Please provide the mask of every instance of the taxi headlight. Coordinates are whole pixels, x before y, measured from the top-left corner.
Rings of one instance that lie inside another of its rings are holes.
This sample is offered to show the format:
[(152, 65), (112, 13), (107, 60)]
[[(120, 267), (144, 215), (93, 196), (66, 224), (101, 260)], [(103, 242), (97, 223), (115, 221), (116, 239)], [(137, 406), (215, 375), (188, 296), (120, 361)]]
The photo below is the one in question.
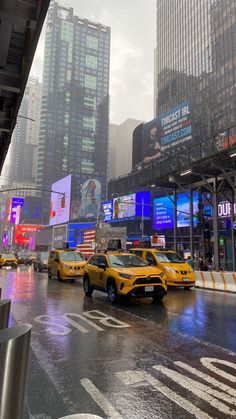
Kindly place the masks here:
[(70, 269), (71, 267), (67, 265), (63, 264), (62, 263), (62, 268), (65, 269)]
[(176, 272), (174, 269), (167, 267), (166, 266), (165, 270), (170, 273), (175, 274)]
[(125, 279), (129, 279), (133, 276), (132, 275), (124, 273), (118, 272), (120, 273), (118, 273), (120, 277)]
[(163, 278), (164, 277), (164, 273), (162, 271), (160, 274), (160, 278)]
[(194, 271), (191, 267), (190, 272), (191, 273), (195, 272)]

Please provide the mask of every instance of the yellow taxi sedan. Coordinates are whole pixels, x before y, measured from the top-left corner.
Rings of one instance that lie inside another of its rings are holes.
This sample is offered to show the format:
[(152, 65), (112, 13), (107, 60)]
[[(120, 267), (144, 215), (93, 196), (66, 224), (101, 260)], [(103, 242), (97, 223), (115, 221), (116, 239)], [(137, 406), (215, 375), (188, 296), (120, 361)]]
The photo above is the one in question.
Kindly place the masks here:
[(131, 252), (141, 257), (145, 261), (151, 265), (157, 267), (165, 272), (167, 279), (167, 285), (175, 287), (184, 287), (186, 290), (194, 286), (196, 281), (195, 274), (193, 270), (190, 265), (183, 260), (175, 251), (168, 251), (170, 250), (163, 251), (156, 249), (145, 249), (135, 248), (130, 250)]
[(0, 268), (7, 266), (15, 268), (17, 268), (18, 263), (17, 260), (17, 259), (14, 254), (10, 253), (4, 253), (0, 255)]
[(84, 275), (83, 279), (84, 291), (87, 296), (91, 296), (94, 290), (99, 290), (107, 293), (109, 302), (115, 304), (121, 297), (132, 298), (139, 298), (152, 297), (154, 302), (160, 302), (165, 295), (167, 291), (165, 274), (160, 269), (150, 266), (140, 258), (130, 253), (113, 253), (99, 253), (92, 256), (86, 264), (84, 268)]
[(80, 252), (72, 250), (66, 250), (60, 249), (62, 250), (51, 250), (49, 254), (48, 265), (48, 277), (50, 278), (54, 276), (60, 281), (73, 280), (78, 277), (82, 277), (83, 273), (83, 269), (86, 262), (85, 261), (84, 256)]

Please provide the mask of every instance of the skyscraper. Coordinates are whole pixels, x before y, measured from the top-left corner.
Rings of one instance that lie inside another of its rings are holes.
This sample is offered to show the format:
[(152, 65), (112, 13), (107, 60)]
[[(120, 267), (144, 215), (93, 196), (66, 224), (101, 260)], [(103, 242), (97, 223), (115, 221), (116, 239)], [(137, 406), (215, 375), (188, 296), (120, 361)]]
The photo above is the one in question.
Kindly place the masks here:
[(36, 163), (39, 134), (40, 109), (41, 101), (41, 85), (37, 78), (30, 77), (27, 85), (25, 91), (20, 108), (16, 126), (13, 135), (10, 148), (10, 163), (8, 176), (10, 184), (15, 183), (27, 185), (28, 184), (35, 184), (36, 170)]
[(101, 183), (103, 198), (106, 191), (109, 112), (109, 76), (110, 54), (110, 28), (99, 23), (93, 22), (75, 15), (73, 9), (61, 6), (56, 1), (51, 4), (47, 21), (44, 60), (40, 136), (38, 154), (37, 177), (36, 182), (39, 189), (50, 189), (52, 183), (67, 175), (72, 173), (72, 200), (79, 199), (82, 185), (90, 179), (95, 179)]
[(236, 103), (235, 99), (236, 89), (236, 0), (157, 0), (157, 43), (155, 67), (156, 79), (156, 116), (168, 111), (182, 103), (186, 102), (190, 103), (193, 123), (193, 141), (203, 141), (208, 138), (215, 138), (220, 134), (230, 129), (229, 136), (234, 136), (236, 121)]

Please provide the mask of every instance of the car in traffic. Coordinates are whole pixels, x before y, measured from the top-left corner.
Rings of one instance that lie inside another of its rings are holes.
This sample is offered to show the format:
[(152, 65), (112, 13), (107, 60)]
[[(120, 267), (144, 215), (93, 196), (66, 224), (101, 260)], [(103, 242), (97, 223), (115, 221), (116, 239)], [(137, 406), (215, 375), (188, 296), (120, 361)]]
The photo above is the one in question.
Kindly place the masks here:
[(18, 262), (19, 265), (23, 264), (28, 266), (31, 265), (30, 253), (25, 251), (19, 251), (17, 256)]
[(131, 253), (125, 252), (108, 252), (94, 254), (87, 262), (84, 268), (84, 274), (83, 281), (84, 291), (87, 296), (91, 296), (94, 290), (99, 290), (107, 293), (109, 302), (113, 304), (119, 301), (122, 297), (126, 299), (152, 297), (154, 302), (160, 302), (165, 295), (167, 291), (165, 274), (158, 268), (150, 266), (139, 257)]
[(164, 251), (153, 248), (134, 248), (129, 250), (134, 254), (140, 257), (150, 265), (157, 267), (166, 273), (167, 283), (168, 286), (177, 287), (183, 287), (187, 289), (194, 287), (196, 281), (195, 274), (193, 270), (190, 265), (183, 260), (175, 251), (165, 250)]
[(56, 277), (60, 281), (73, 280), (76, 278), (83, 276), (83, 269), (86, 262), (84, 257), (82, 253), (75, 250), (67, 249), (69, 250), (60, 249), (62, 250), (51, 250), (49, 254), (48, 265), (48, 278)]
[(43, 272), (43, 270), (48, 270), (48, 264), (49, 252), (45, 251), (44, 251), (37, 253), (36, 257), (33, 262), (34, 271), (39, 272)]
[(0, 268), (5, 267), (10, 267), (17, 268), (18, 263), (17, 259), (13, 253), (4, 253), (0, 255)]

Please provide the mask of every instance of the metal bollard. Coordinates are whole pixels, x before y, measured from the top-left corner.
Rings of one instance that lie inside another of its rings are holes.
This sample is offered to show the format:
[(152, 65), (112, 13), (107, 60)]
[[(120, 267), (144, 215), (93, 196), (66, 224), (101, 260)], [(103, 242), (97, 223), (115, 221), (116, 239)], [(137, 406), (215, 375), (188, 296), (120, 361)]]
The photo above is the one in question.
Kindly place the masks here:
[(5, 329), (8, 327), (9, 317), (10, 314), (11, 300), (1, 300), (0, 303), (0, 330)]
[(13, 328), (5, 329), (0, 332), (0, 418), (9, 419), (22, 419), (24, 402), (25, 385), (26, 379), (27, 369), (31, 330), (32, 326), (29, 324), (25, 324)]
[(1, 300), (2, 289), (1, 287), (0, 290), (0, 298)]

